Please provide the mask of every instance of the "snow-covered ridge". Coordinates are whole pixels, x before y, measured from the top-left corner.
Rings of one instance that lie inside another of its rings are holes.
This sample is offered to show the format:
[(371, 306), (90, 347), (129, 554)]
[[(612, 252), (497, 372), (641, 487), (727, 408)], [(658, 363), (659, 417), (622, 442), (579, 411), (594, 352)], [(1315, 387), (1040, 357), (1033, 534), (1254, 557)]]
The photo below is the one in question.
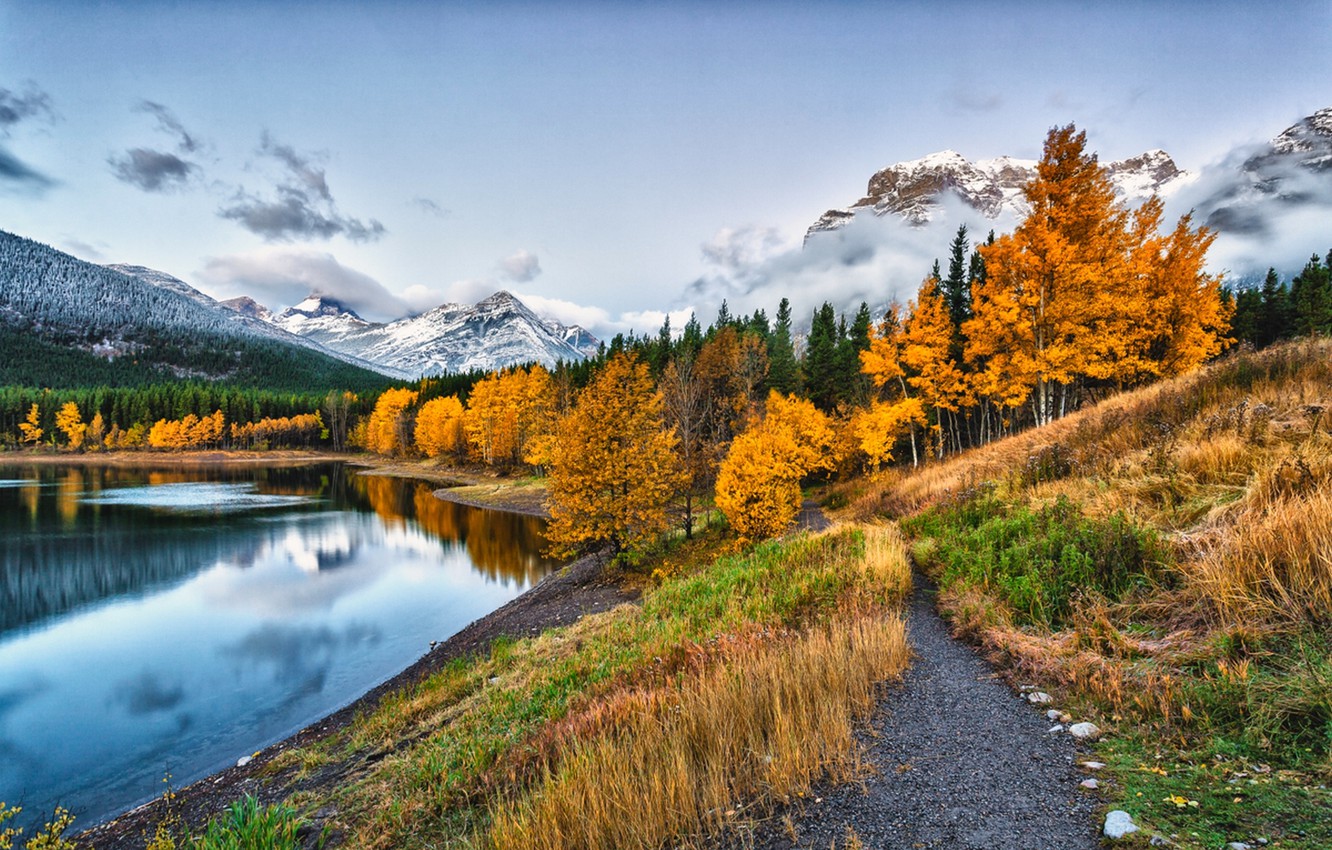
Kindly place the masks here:
[(539, 362), (549, 367), (560, 361), (575, 362), (595, 353), (600, 343), (584, 329), (541, 318), (511, 293), (501, 290), (474, 305), (446, 303), (420, 315), (382, 324), (368, 322), (335, 300), (315, 294), (270, 319), (277, 327), (313, 340), (329, 348), (414, 377), (473, 370), (490, 371), (521, 363)]
[[(956, 151), (945, 150), (914, 160), (894, 164), (877, 172), (870, 178), (866, 195), (848, 208), (829, 210), (810, 228), (806, 238), (818, 232), (837, 229), (866, 209), (878, 216), (897, 214), (915, 226), (930, 222), (944, 194), (951, 193), (987, 218), (996, 219), (1006, 210), (1022, 215), (1028, 210), (1021, 189), (1036, 173), (1037, 161), (1004, 156), (972, 162)], [(1128, 159), (1110, 163), (1107, 170), (1120, 195), (1133, 203), (1154, 194), (1168, 194), (1191, 177), (1179, 170), (1168, 154), (1158, 149)]]

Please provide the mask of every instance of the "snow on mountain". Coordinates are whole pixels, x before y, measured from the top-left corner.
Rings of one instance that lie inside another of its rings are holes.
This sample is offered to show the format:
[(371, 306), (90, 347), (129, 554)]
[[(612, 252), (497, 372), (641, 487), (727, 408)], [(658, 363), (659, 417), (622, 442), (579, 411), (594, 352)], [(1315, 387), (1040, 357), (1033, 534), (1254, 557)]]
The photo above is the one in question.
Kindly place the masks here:
[(106, 268), (149, 284), (156, 288), (182, 296), (202, 307), (208, 315), (223, 323), (230, 325), (240, 332), (310, 349), (344, 362), (397, 378), (407, 377), (402, 371), (371, 363), (354, 355), (323, 345), (319, 339), (289, 330), (273, 320), (272, 312), (248, 297), (235, 298), (225, 302), (219, 302), (179, 279), (164, 272), (139, 265), (115, 264)]
[(1295, 160), (1301, 166), (1316, 169), (1332, 169), (1332, 108), (1326, 108), (1318, 111), (1285, 130), (1270, 142), (1272, 153)]
[(520, 363), (539, 362), (547, 366), (581, 360), (598, 349), (600, 343), (583, 328), (544, 321), (513, 295), (502, 290), (474, 305), (444, 304), (425, 313), (384, 324), (367, 322), (338, 302), (315, 294), (272, 319), (277, 326), (317, 341), (330, 348), (416, 377), (475, 370), (489, 371)]
[(138, 265), (126, 264), (109, 264), (104, 267), (140, 279), (160, 288), (179, 294), (205, 306), (211, 306), (217, 303), (214, 299), (175, 277), (164, 272)]
[(219, 302), (220, 305), (241, 315), (271, 324), (275, 318), (274, 314), (266, 307), (247, 296), (238, 297)]
[(600, 352), (601, 344), (600, 340), (585, 329), (578, 325), (564, 325), (554, 320), (546, 320), (546, 327), (586, 357), (594, 357)]
[[(809, 228), (806, 239), (816, 233), (840, 228), (861, 212), (867, 210), (878, 216), (897, 214), (915, 226), (931, 221), (942, 196), (950, 192), (989, 219), (996, 219), (1007, 209), (1023, 216), (1028, 210), (1021, 188), (1036, 174), (1036, 161), (1019, 159), (1006, 156), (973, 162), (955, 151), (945, 150), (914, 160), (895, 164), (879, 171), (870, 178), (866, 195), (848, 208), (830, 210)], [(1164, 151), (1155, 150), (1107, 165), (1110, 176), (1121, 196), (1131, 201), (1139, 201), (1153, 194), (1167, 194), (1190, 179)]]
[(1307, 205), (1332, 206), (1332, 107), (1320, 110), (1289, 127), (1247, 158), (1236, 171), (1222, 175), (1211, 184), (1211, 192), (1199, 205), (1201, 217), (1210, 228), (1224, 233), (1255, 234), (1267, 232), (1278, 217), (1285, 212)]
[(289, 308), (270, 320), (277, 326), (289, 332), (326, 344), (331, 344), (348, 336), (353, 336), (375, 326), (334, 299), (316, 294), (312, 294), (300, 303)]

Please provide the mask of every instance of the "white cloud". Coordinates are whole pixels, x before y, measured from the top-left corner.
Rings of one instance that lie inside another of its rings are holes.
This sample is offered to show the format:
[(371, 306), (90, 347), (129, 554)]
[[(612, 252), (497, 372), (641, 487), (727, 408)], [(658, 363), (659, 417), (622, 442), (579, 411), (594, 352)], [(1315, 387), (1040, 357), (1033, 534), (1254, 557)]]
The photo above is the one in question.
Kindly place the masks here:
[(203, 270), (198, 273), (200, 282), (222, 297), (248, 295), (275, 309), (297, 303), (312, 292), (336, 299), (369, 320), (389, 320), (400, 317), (409, 311), (408, 302), (391, 293), (371, 276), (342, 265), (330, 254), (302, 248), (270, 247), (249, 253), (208, 259)]
[(506, 280), (516, 283), (525, 283), (533, 280), (543, 272), (540, 267), (538, 257), (525, 249), (517, 251), (499, 262), (500, 273)]

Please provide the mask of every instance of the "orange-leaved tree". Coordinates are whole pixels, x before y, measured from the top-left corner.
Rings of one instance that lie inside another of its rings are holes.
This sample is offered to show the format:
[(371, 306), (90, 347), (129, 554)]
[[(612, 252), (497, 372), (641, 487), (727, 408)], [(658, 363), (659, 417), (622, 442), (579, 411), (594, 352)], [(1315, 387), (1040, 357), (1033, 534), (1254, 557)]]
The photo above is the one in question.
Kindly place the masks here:
[(35, 446), (40, 442), (44, 432), (40, 425), (40, 409), (38, 403), (33, 403), (24, 422), (20, 422), (18, 426), (21, 434), (21, 441)]
[(380, 395), (367, 422), (364, 439), (366, 449), (381, 454), (392, 454), (396, 452), (407, 452), (411, 447), (411, 436), (409, 408), (418, 400), (418, 392), (404, 388), (390, 388)]
[(830, 420), (809, 401), (779, 394), (774, 389), (768, 396), (763, 420), (735, 438), (719, 470), (716, 488), (716, 503), (742, 540), (756, 540), (775, 535), (786, 529), (796, 517), (800, 502), (800, 481), (815, 470), (835, 468), (837, 437)]
[(76, 403), (71, 401), (64, 404), (55, 414), (55, 427), (65, 435), (70, 449), (74, 451), (79, 451), (83, 444), (87, 430), (87, 426), (83, 419)]
[(893, 461), (892, 450), (897, 439), (905, 433), (910, 433), (913, 464), (918, 462), (914, 428), (927, 422), (922, 401), (910, 394), (904, 366), (906, 340), (897, 304), (889, 306), (883, 320), (871, 336), (869, 348), (859, 353), (861, 372), (870, 377), (876, 394), (867, 408), (859, 410), (852, 416), (849, 426), (861, 451), (865, 454), (871, 467), (877, 469), (880, 464)]
[(464, 407), (456, 395), (433, 398), (421, 406), (417, 414), (415, 430), (415, 443), (417, 450), (429, 458), (436, 458), (443, 454), (458, 454), (465, 446), (463, 427)]
[[(901, 362), (910, 372), (907, 382), (916, 389), (921, 403), (936, 410), (936, 433), (935, 446), (938, 456), (942, 459), (946, 437), (943, 432), (944, 412), (952, 413), (970, 402), (967, 377), (952, 357), (953, 324), (948, 305), (940, 290), (939, 280), (929, 276), (921, 285), (916, 300), (910, 306), (902, 337)], [(904, 419), (906, 411), (898, 411), (895, 418)]]
[(550, 456), (547, 504), (552, 518), (546, 532), (555, 553), (570, 554), (607, 544), (615, 552), (638, 548), (670, 526), (668, 507), (682, 480), (676, 450), (679, 438), (664, 426), (662, 396), (654, 389), (647, 365), (623, 351), (613, 356), (576, 398), (573, 408), (559, 419)]

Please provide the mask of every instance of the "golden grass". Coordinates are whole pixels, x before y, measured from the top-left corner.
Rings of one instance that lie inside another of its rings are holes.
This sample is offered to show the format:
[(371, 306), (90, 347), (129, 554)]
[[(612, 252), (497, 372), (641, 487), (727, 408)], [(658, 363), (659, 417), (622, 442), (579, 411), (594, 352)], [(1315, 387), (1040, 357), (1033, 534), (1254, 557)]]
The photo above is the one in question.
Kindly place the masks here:
[(1252, 620), (1256, 617), (1332, 622), (1332, 481), (1324, 481), (1312, 492), (1281, 498), (1258, 509), (1251, 508), (1237, 514), (1231, 533), (1188, 568), (1188, 578), (1204, 597), (1214, 602), (1230, 621)]
[(492, 828), (483, 846), (513, 850), (520, 848), (643, 848), (664, 846), (668, 840), (719, 834), (747, 815), (749, 807), (801, 793), (823, 774), (852, 775), (859, 765), (852, 724), (872, 710), (876, 683), (900, 674), (909, 659), (903, 620), (897, 615), (840, 620), (780, 644), (758, 644), (676, 687), (641, 692), (628, 716), (611, 731), (588, 741), (575, 741), (526, 799), (503, 803), (494, 811)]

